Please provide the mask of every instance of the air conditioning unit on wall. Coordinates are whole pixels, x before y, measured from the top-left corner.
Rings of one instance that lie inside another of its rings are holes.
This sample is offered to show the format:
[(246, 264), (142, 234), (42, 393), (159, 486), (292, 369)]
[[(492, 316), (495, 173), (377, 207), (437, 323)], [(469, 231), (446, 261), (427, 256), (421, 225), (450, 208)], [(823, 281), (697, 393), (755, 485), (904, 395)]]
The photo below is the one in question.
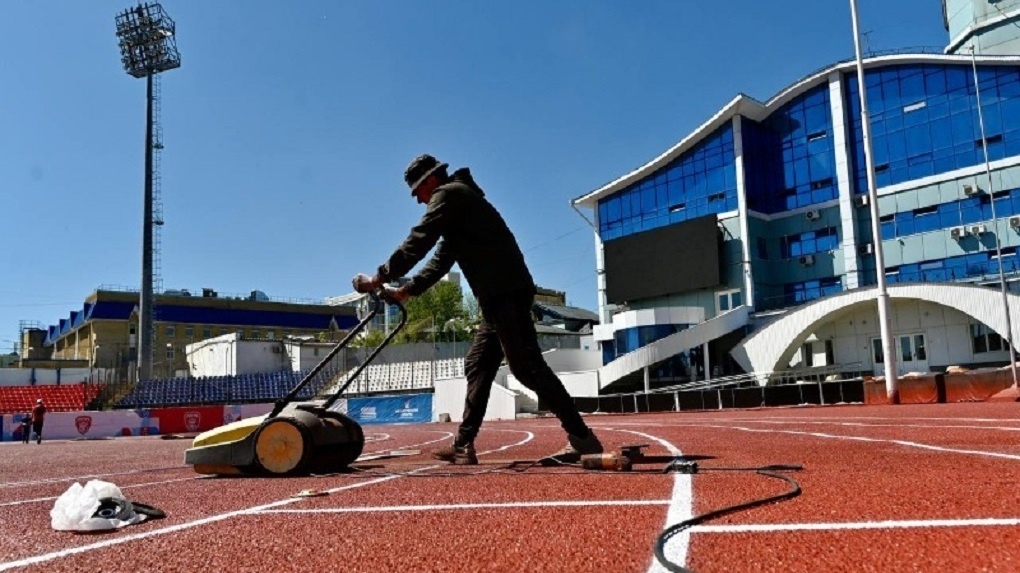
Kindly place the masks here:
[(867, 244), (862, 244), (858, 246), (858, 250), (859, 254), (865, 255), (873, 253), (873, 243), (865, 243)]
[(869, 201), (869, 196), (866, 194), (859, 194), (854, 197), (853, 201), (854, 207), (863, 207), (868, 205)]
[(809, 220), (816, 220), (820, 218), (820, 212), (817, 210), (813, 210), (806, 212), (805, 216)]
[(973, 225), (968, 227), (968, 232), (973, 235), (978, 236), (983, 234), (987, 232), (987, 229), (985, 225)]
[(813, 255), (804, 255), (799, 257), (798, 261), (801, 265), (806, 266), (813, 265), (814, 261)]
[(1016, 229), (1020, 229), (1020, 216), (1009, 217), (1009, 224), (1011, 228)]
[(973, 185), (967, 184), (962, 187), (964, 195), (969, 196), (975, 195), (979, 192), (979, 188)]
[(950, 230), (950, 237), (955, 240), (961, 240), (966, 234), (966, 229), (963, 227), (951, 227)]

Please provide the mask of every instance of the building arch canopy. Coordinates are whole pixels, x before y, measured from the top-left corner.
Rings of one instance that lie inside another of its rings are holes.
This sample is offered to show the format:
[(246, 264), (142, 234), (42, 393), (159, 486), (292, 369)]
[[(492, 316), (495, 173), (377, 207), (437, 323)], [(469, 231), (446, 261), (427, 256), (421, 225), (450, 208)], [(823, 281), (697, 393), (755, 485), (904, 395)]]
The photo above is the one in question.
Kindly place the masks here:
[[(781, 370), (796, 350), (818, 326), (864, 304), (873, 302), (877, 294), (877, 286), (848, 291), (817, 300), (792, 310), (757, 330), (738, 344), (730, 353), (746, 372), (766, 373)], [(953, 283), (905, 283), (887, 287), (888, 296), (894, 300), (920, 300), (955, 309), (986, 325), (1007, 339), (1007, 321), (1001, 291), (983, 286)], [(1020, 295), (1007, 294), (1009, 309), (1016, 309), (1020, 303)], [(1017, 324), (1013, 324), (1013, 341), (1020, 339), (1020, 331)]]

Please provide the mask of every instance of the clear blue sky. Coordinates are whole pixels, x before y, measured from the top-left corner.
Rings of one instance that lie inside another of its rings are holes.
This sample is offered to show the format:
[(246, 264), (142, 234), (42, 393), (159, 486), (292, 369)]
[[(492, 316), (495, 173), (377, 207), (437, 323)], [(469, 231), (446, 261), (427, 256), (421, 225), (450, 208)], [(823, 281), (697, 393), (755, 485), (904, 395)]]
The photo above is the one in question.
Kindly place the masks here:
[[(162, 272), (164, 287), (243, 294), (258, 288), (273, 297), (316, 299), (349, 292), (352, 274), (375, 271), (422, 213), (403, 186), (402, 171), (412, 156), (428, 151), (455, 167), (468, 166), (514, 230), (539, 285), (567, 292), (569, 304), (596, 310), (594, 233), (568, 203), (665, 151), (741, 92), (763, 101), (810, 72), (853, 55), (849, 1), (719, 2), (565, 0), (552, 2), (396, 1), (387, 2), (230, 0), (205, 1), (165, 0), (162, 4), (177, 23), (182, 67), (163, 75)], [(140, 285), (145, 84), (122, 72), (114, 31), (114, 16), (132, 3), (106, 0), (8, 0), (0, 24), (0, 241), (4, 248), (0, 285), (0, 351), (11, 350), (21, 319), (53, 324), (81, 306), (85, 297), (100, 285)], [(872, 50), (944, 46), (948, 41), (937, 0), (860, 0), (861, 26)]]

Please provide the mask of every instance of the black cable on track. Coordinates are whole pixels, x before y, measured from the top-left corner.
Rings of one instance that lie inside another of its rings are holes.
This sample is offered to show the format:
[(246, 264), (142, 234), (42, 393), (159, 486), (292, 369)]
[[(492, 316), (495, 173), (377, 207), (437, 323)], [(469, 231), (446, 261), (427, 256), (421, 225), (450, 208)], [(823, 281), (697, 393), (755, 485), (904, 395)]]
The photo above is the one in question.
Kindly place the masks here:
[(803, 467), (795, 465), (770, 465), (757, 468), (700, 468), (699, 473), (709, 471), (753, 471), (758, 474), (786, 482), (792, 487), (784, 493), (726, 507), (701, 514), (667, 527), (657, 538), (654, 549), (654, 553), (658, 562), (669, 571), (676, 573), (692, 573), (694, 572), (669, 560), (665, 555), (664, 549), (667, 542), (673, 537), (689, 528), (731, 513), (797, 497), (801, 494), (801, 488), (793, 478), (777, 472), (784, 471), (800, 471)]

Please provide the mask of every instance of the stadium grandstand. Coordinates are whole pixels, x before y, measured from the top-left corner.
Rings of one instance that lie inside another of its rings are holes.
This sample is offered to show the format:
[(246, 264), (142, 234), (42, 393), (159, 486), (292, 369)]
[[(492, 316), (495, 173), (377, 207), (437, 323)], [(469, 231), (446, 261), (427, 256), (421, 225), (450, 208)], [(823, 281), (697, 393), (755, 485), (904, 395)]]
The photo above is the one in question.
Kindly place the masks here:
[[(154, 347), (157, 351), (154, 371), (170, 377), (177, 373), (186, 373), (188, 368), (183, 351), (186, 345), (230, 333), (247, 338), (275, 340), (290, 336), (313, 335), (332, 332), (334, 337), (357, 323), (357, 317), (352, 309), (296, 300), (273, 300), (257, 289), (246, 296), (222, 295), (206, 287), (197, 296), (186, 290), (168, 290), (155, 297), (154, 311), (155, 321)], [(128, 289), (101, 287), (88, 296), (80, 309), (71, 310), (66, 317), (45, 328), (27, 328), (22, 331), (22, 366), (60, 365), (65, 366), (81, 365), (103, 373), (110, 381), (130, 379), (137, 350), (138, 292)]]

